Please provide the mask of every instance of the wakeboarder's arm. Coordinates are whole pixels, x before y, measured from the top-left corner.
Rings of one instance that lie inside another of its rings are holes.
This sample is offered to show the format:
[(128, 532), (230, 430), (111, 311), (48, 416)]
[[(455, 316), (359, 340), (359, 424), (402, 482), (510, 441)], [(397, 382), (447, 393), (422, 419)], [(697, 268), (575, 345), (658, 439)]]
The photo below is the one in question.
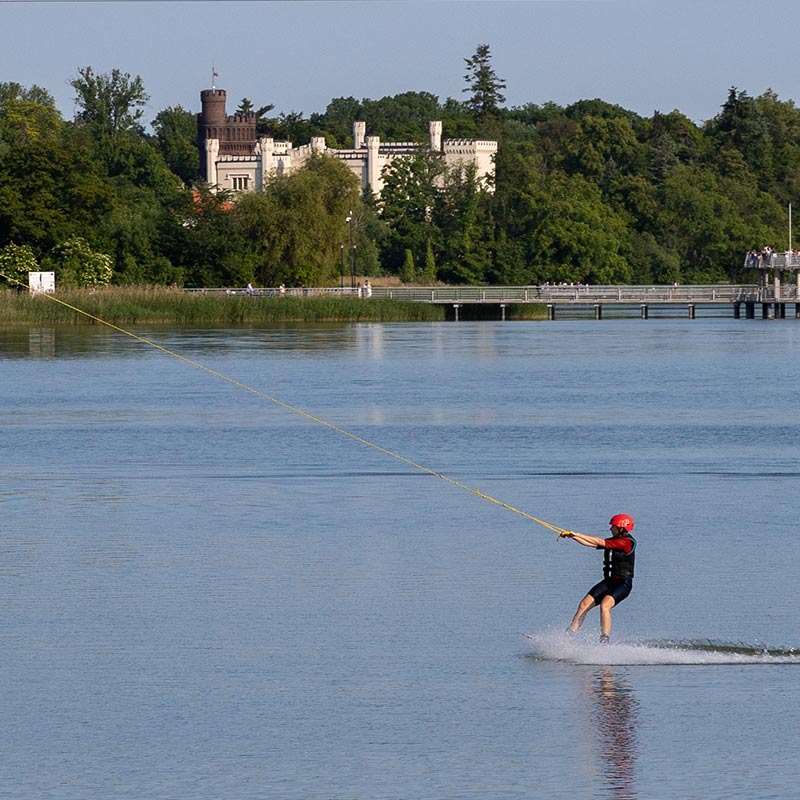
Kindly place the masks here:
[(568, 531), (564, 531), (561, 535), (562, 537), (571, 539), (582, 545), (595, 548), (600, 547), (605, 547), (605, 538), (594, 536), (578, 532)]

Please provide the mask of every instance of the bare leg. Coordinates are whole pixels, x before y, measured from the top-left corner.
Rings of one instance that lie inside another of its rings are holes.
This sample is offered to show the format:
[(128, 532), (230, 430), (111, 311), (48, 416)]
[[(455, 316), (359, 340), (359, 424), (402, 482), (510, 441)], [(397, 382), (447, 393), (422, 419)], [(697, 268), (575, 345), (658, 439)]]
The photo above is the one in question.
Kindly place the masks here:
[(609, 637), (611, 630), (611, 625), (612, 621), (611, 614), (611, 610), (614, 606), (616, 602), (614, 598), (610, 596), (604, 596), (600, 603), (600, 611), (601, 633), (604, 636)]
[(595, 605), (595, 601), (590, 595), (586, 595), (580, 602), (574, 617), (568, 629), (569, 632), (574, 633), (580, 628), (584, 621), (586, 615)]

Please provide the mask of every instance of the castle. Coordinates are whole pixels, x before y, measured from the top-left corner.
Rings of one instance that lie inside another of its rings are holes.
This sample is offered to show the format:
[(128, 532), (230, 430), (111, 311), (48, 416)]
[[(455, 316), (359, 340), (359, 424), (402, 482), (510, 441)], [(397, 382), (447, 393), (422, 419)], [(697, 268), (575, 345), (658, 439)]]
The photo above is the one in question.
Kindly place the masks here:
[[(211, 187), (236, 191), (260, 190), (272, 174), (288, 174), (299, 168), (312, 153), (320, 153), (343, 160), (360, 181), (362, 189), (380, 196), (383, 186), (382, 170), (395, 159), (415, 153), (420, 145), (412, 142), (381, 142), (379, 136), (366, 136), (365, 122), (355, 121), (353, 127), (353, 149), (338, 149), (326, 147), (324, 137), (313, 137), (308, 145), (293, 147), (291, 142), (277, 141), (269, 137), (258, 137), (256, 133), (256, 114), (251, 111), (226, 115), (226, 90), (212, 88), (201, 91), (201, 112), (198, 116), (198, 141), (202, 177)], [(488, 189), (492, 189), (497, 141), (470, 139), (442, 139), (442, 122), (432, 120), (429, 124), (429, 149), (440, 156), (448, 167), (476, 165), (478, 177)]]

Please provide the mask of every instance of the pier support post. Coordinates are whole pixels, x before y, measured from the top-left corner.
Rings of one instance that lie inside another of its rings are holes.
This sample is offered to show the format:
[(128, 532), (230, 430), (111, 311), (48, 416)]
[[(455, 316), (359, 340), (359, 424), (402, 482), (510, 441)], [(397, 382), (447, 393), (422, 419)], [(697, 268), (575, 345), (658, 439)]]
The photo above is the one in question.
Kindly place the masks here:
[(755, 302), (745, 302), (745, 313), (746, 319), (755, 319)]
[(786, 315), (786, 306), (785, 302), (775, 303), (775, 318), (785, 319)]
[(734, 319), (740, 319), (741, 315), (741, 302), (733, 302), (733, 313)]
[[(800, 302), (796, 302), (798, 303), (795, 303), (795, 319), (800, 319)], [(800, 275), (800, 271), (798, 274)]]
[(506, 321), (506, 304), (501, 303), (500, 305), (501, 313), (501, 321)]
[(595, 320), (602, 320), (602, 303), (594, 303), (594, 316)]
[(641, 303), (641, 319), (648, 319), (648, 314), (649, 312), (648, 305), (643, 303), (642, 305)]
[(556, 311), (555, 308), (555, 304), (549, 303), (547, 305), (547, 319), (550, 321), (555, 320), (555, 315)]
[(694, 303), (689, 303), (688, 306), (689, 319), (695, 319), (696, 315), (696, 308)]
[(460, 305), (458, 304), (453, 304), (454, 317), (454, 321), (458, 322), (459, 320), (459, 313)]
[(773, 308), (771, 303), (764, 302), (762, 305), (762, 319), (773, 319)]

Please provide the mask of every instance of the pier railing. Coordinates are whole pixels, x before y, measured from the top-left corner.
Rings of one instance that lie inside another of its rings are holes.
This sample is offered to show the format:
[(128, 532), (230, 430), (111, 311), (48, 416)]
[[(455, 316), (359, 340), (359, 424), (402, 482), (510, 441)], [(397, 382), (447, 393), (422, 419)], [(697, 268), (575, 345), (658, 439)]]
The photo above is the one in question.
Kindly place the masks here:
[(702, 303), (761, 302), (765, 290), (755, 285), (686, 286), (658, 286), (575, 285), (569, 286), (475, 287), (412, 288), (408, 287), (377, 287), (373, 289), (372, 297), (386, 297), (399, 300), (439, 303), (505, 303), (609, 304)]
[[(774, 285), (760, 286), (753, 284), (719, 285), (644, 285), (490, 286), (429, 287), (372, 287), (370, 297), (439, 304), (453, 304), (552, 303), (560, 305), (627, 304), (711, 304), (800, 302), (797, 285), (781, 285), (777, 298)], [(284, 291), (285, 296), (365, 296), (364, 289), (347, 287), (287, 287)], [(277, 288), (261, 288), (250, 291), (238, 288), (188, 289), (189, 292), (224, 293), (235, 295), (250, 294), (261, 297), (280, 295)]]

